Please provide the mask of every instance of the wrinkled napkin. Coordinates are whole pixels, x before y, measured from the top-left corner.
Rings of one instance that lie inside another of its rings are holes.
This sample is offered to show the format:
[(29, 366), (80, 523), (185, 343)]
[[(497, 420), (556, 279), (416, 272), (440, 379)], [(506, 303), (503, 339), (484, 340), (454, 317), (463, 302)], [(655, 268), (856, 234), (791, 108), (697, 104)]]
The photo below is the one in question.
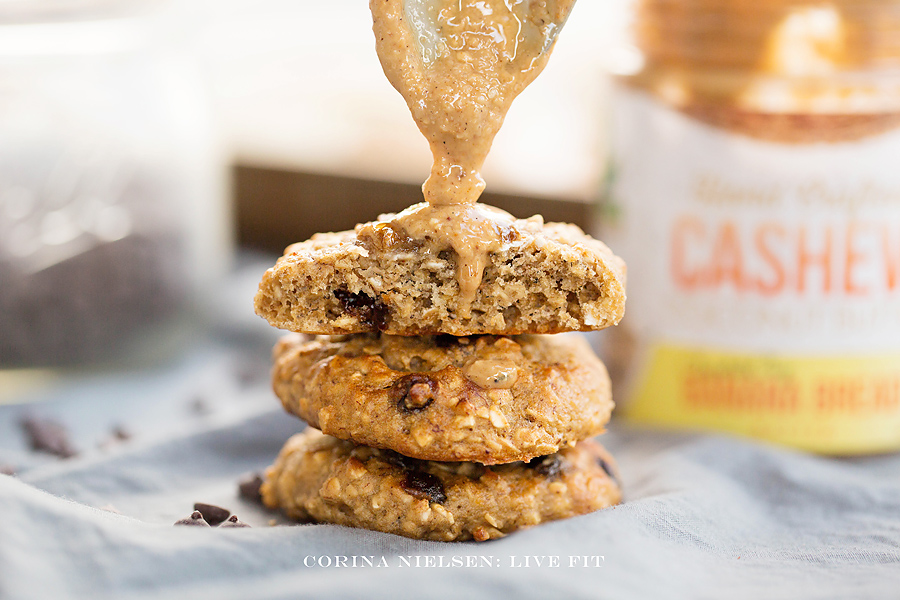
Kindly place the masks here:
[[(211, 308), (218, 317), (171, 358), (153, 365), (106, 372), (69, 373), (23, 395), (16, 404), (0, 406), (0, 464), (15, 467), (17, 476), (0, 475), (0, 599), (129, 598), (229, 599), (320, 598), (504, 598), (514, 594), (538, 598), (727, 598), (731, 599), (900, 598), (900, 455), (848, 459), (823, 458), (743, 440), (703, 434), (670, 434), (632, 429), (615, 421), (601, 440), (618, 460), (626, 497), (622, 506), (525, 530), (493, 542), (453, 544), (417, 541), (391, 535), (328, 525), (295, 525), (237, 494), (238, 479), (269, 465), (287, 438), (304, 425), (283, 412), (268, 385), (269, 350), (277, 334), (249, 314), (246, 286), (235, 282), (222, 296), (235, 299), (234, 305)], [(19, 423), (24, 416), (51, 417), (66, 425), (80, 455), (66, 460), (31, 451)], [(229, 530), (171, 526), (191, 513), (195, 501), (225, 506), (253, 528)], [(116, 426), (129, 432), (126, 440), (110, 437)]]

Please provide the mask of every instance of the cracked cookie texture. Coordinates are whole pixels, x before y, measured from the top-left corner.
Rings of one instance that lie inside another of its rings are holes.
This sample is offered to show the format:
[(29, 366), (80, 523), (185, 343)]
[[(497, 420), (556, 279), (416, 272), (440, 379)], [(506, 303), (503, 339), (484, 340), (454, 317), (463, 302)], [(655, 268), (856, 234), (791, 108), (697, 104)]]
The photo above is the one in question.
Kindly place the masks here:
[(287, 442), (273, 466), (268, 469), (261, 491), (264, 503), (271, 508), (279, 508), (294, 519), (359, 527), (420, 539), (444, 541), (487, 540), (500, 537), (521, 528), (592, 512), (619, 503), (621, 498), (613, 460), (603, 447), (590, 439), (549, 456), (504, 465), (488, 466), (470, 462), (439, 462), (414, 460), (390, 451), (357, 445), (308, 429)]
[(373, 334), (310, 337), (289, 333), (274, 348), (273, 388), (288, 412), (293, 413), (324, 433), (360, 444), (393, 450), (411, 458), (440, 461), (471, 461), (487, 464), (509, 463), (549, 454), (603, 432), (613, 407), (608, 372), (581, 335), (465, 336), (408, 337)]
[(274, 266), (265, 273), (255, 299), (256, 312), (278, 328), (310, 334), (341, 334), (380, 331), (397, 335), (536, 334), (596, 330), (618, 323), (625, 312), (625, 263), (601, 243), (571, 224), (544, 223), (541, 217), (513, 219), (503, 232), (504, 245), (488, 256), (474, 297), (460, 310), (459, 257), (453, 249), (410, 238), (391, 226), (394, 215), (383, 215), (378, 222), (359, 225), (354, 231), (316, 234), (310, 240), (289, 246)]

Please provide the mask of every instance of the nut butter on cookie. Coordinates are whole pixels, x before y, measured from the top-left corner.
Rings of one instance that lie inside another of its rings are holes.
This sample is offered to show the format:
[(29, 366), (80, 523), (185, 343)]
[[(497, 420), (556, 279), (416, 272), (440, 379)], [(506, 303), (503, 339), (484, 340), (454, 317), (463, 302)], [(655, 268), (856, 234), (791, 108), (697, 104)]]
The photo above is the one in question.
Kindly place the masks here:
[(617, 83), (613, 163), (605, 237), (629, 262), (632, 300), (624, 327), (613, 333), (615, 364), (626, 367), (619, 405), (632, 419), (666, 425), (728, 430), (823, 453), (852, 454), (900, 449), (900, 60), (900, 3), (894, 0), (833, 0), (829, 2), (769, 0), (639, 0), (635, 30), (645, 67)]
[[(477, 282), (461, 288), (459, 271), (464, 268), (459, 248), (435, 241), (426, 229), (417, 229), (413, 238), (404, 227), (432, 210), (429, 204), (418, 204), (396, 215), (384, 215), (379, 221), (358, 226), (355, 232), (317, 234), (307, 241), (293, 245), (263, 277), (255, 301), (256, 311), (273, 325), (290, 331), (317, 334), (337, 334), (379, 331), (397, 335), (445, 335), (545, 333), (596, 330), (618, 323), (625, 311), (625, 264), (604, 245), (570, 224), (546, 223), (538, 216), (523, 220), (479, 204), (463, 207), (471, 219), (475, 213), (490, 214), (490, 227), (498, 226), (498, 244), (478, 260)], [(465, 239), (459, 244), (476, 244)]]

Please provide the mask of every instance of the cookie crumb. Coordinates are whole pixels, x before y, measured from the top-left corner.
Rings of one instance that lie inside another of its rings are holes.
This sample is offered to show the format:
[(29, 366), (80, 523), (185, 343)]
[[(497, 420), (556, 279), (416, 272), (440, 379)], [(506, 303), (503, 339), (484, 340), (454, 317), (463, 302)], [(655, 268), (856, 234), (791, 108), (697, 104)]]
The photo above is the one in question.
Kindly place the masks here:
[(0, 475), (12, 476), (16, 476), (16, 469), (9, 465), (4, 464), (0, 464)]
[(486, 541), (490, 539), (490, 535), (486, 528), (482, 526), (478, 526), (473, 532), (473, 537), (475, 541), (482, 542)]
[(219, 525), (227, 520), (231, 514), (229, 510), (218, 506), (204, 503), (194, 503), (194, 510), (200, 512), (203, 518), (210, 526), (214, 527)]
[(203, 515), (199, 511), (195, 510), (190, 517), (178, 520), (173, 524), (176, 526), (191, 526), (210, 527), (209, 523), (204, 520)]

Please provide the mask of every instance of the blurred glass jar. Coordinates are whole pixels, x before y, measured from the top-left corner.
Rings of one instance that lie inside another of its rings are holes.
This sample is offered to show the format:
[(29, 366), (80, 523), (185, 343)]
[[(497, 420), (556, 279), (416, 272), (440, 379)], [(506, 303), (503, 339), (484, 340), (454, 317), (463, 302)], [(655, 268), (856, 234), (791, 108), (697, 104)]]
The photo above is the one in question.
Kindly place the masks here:
[(218, 155), (202, 90), (186, 59), (165, 42), (155, 3), (87, 0), (9, 0), (0, 4), (0, 367), (78, 364), (104, 360), (144, 346), (143, 340), (158, 339), (158, 329), (183, 314), (195, 291), (222, 273), (229, 260), (228, 216), (223, 165)]
[(644, 65), (620, 80), (616, 88), (613, 150), (605, 238), (629, 265), (629, 310), (612, 343), (611, 370), (621, 375), (622, 412), (636, 420), (664, 425), (732, 431), (821, 452), (844, 454), (900, 449), (900, 3), (896, 0), (638, 0), (634, 32)]

